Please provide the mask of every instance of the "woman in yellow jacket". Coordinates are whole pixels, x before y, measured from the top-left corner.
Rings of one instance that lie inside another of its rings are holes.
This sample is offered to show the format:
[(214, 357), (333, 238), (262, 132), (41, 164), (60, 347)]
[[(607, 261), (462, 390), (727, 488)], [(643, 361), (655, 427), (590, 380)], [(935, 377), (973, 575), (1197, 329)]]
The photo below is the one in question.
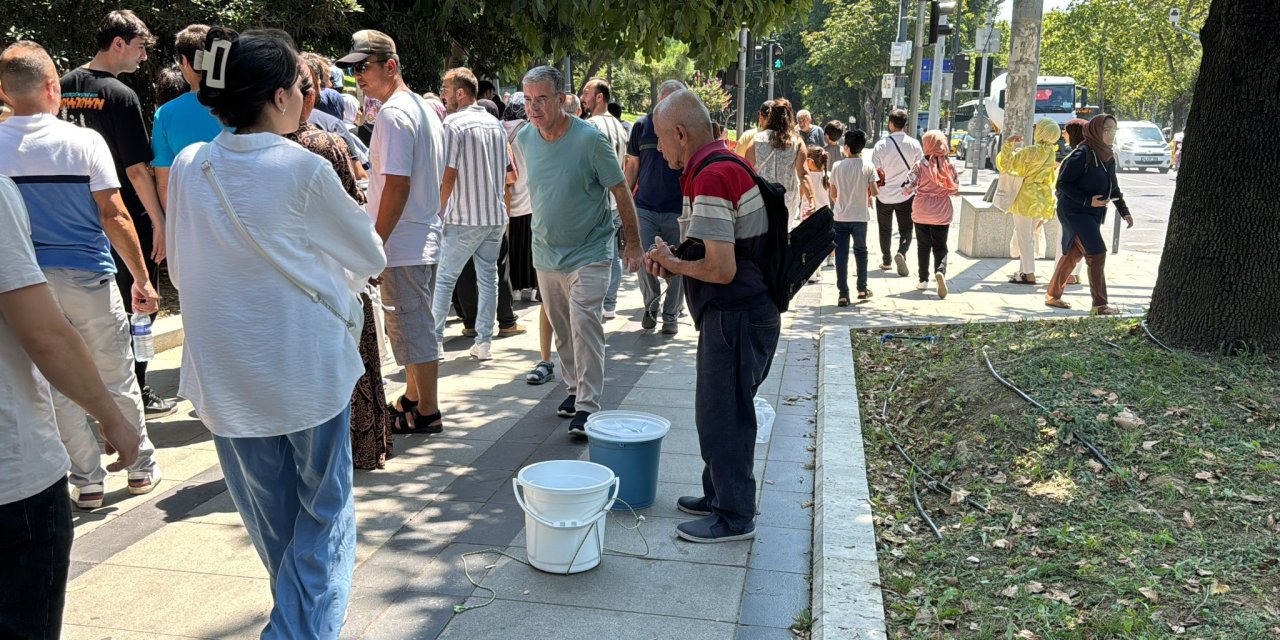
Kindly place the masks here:
[(1023, 139), (1021, 135), (1009, 136), (995, 160), (1000, 173), (1024, 178), (1024, 182), (1008, 212), (1013, 215), (1014, 232), (1013, 247), (1020, 259), (1020, 270), (1011, 276), (1010, 283), (1035, 285), (1035, 239), (1046, 221), (1055, 217), (1055, 199), (1053, 189), (1056, 173), (1056, 151), (1062, 131), (1056, 122), (1046, 118), (1036, 122), (1033, 145), (1018, 149)]

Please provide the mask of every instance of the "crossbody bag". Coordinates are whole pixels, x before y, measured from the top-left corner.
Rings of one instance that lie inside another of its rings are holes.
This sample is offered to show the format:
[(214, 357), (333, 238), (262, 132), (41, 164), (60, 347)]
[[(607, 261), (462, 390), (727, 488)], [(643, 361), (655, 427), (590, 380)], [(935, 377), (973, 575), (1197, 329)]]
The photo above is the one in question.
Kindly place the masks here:
[(207, 178), (234, 226), (247, 244), (266, 262), (270, 265), (295, 287), (313, 302), (319, 304), (344, 325), (353, 338), (359, 341), (363, 326), (363, 315), (357, 320), (351, 318), (341, 312), (317, 291), (303, 283), (285, 269), (269, 254), (264, 250), (243, 225), (225, 192), (211, 162), (209, 149), (207, 145), (201, 152), (203, 158), (200, 162), (202, 171)]

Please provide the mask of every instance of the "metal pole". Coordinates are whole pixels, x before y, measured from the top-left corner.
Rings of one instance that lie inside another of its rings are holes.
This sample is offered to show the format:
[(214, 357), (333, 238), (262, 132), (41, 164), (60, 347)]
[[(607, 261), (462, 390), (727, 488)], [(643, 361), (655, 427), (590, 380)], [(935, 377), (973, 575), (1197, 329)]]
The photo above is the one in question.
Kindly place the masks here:
[(900, 5), (898, 27), (896, 42), (905, 42), (907, 37), (908, 22), (909, 4), (910, 0), (900, 0)]
[(564, 91), (571, 94), (575, 93), (572, 77), (572, 60), (571, 55), (566, 55), (562, 62), (564, 79)]
[(913, 48), (913, 63), (914, 63), (911, 93), (909, 103), (910, 113), (905, 131), (918, 137), (920, 133), (914, 130), (917, 128), (920, 94), (923, 52), (925, 36), (925, 23), (927, 19), (928, 1), (922, 0), (918, 3), (916, 19), (916, 38)]
[(773, 52), (775, 44), (771, 41), (768, 42), (768, 54), (766, 58), (766, 63), (768, 66), (768, 100), (774, 100), (775, 75), (773, 60)]
[[(947, 102), (950, 106), (950, 110), (948, 122), (947, 136), (949, 140), (956, 127), (955, 119), (956, 113), (955, 97), (956, 89), (956, 79), (953, 71), (951, 86)], [(964, 1), (957, 2), (955, 18), (955, 24), (953, 31), (955, 37), (953, 58), (962, 52), (960, 31), (963, 26), (963, 22), (962, 18)]]
[(747, 44), (749, 30), (745, 27), (741, 27), (738, 36), (739, 50), (739, 61), (737, 79), (737, 135), (740, 140), (745, 131), (744, 126), (746, 91), (745, 83), (746, 83), (748, 60)]
[(1118, 210), (1113, 207), (1111, 207), (1114, 213), (1113, 232), (1112, 239), (1111, 252), (1113, 255), (1118, 254), (1120, 245), (1121, 223), (1121, 217)]
[[(977, 153), (972, 168), (970, 185), (977, 185), (978, 171), (985, 163), (985, 134), (987, 129), (985, 103), (987, 90), (987, 76), (989, 53), (989, 43), (984, 41), (982, 51), (983, 55), (978, 59), (981, 66), (979, 72), (980, 78), (976, 121), (977, 125), (977, 133), (974, 144)], [(993, 29), (994, 6), (989, 8), (987, 23), (987, 30)]]
[(928, 120), (928, 130), (939, 129), (940, 108), (943, 80), (943, 68), (946, 49), (946, 38), (939, 38), (934, 47), (933, 68), (930, 86), (931, 92)]

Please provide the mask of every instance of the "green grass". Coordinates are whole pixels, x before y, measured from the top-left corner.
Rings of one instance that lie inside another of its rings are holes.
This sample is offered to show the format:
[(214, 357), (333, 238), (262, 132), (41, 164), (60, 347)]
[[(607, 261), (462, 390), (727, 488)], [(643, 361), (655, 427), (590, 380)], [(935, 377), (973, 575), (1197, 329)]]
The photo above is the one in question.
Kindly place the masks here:
[[(853, 332), (886, 614), (890, 638), (1020, 638), (1131, 638), (1280, 638), (1280, 411), (1276, 411), (1280, 378), (1272, 363), (1260, 358), (1212, 358), (1162, 351), (1143, 336), (1136, 320), (1092, 320), (916, 329), (911, 335), (938, 334), (937, 346), (880, 344), (880, 332)], [(886, 425), (916, 461), (936, 477), (990, 506), (989, 516), (924, 488), (923, 477), (916, 477), (923, 504), (944, 534), (939, 543), (916, 512), (910, 486), (911, 468), (892, 447)], [(998, 372), (1054, 411), (1046, 415), (1000, 385), (989, 373), (981, 354), (985, 346)], [(1093, 441), (1121, 474), (1107, 472), (1069, 433), (1074, 428)], [(887, 389), (903, 368), (907, 371), (891, 396), (888, 421), (879, 417)]]

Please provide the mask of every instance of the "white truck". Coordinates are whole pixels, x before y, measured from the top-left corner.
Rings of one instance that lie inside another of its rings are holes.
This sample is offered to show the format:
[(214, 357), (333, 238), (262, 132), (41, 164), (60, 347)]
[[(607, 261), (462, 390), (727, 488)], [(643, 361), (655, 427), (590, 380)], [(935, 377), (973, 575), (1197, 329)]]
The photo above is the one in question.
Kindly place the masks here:
[[(1087, 89), (1077, 87), (1073, 78), (1056, 76), (1038, 76), (1037, 81), (1035, 110), (1032, 120), (1037, 121), (1045, 117), (1052, 119), (1061, 126), (1076, 116), (1076, 104), (1087, 104)], [(994, 167), (994, 157), (999, 151), (1002, 138), (1008, 80), (1008, 73), (1002, 73), (990, 81), (988, 94), (984, 99), (984, 106), (992, 134), (988, 139), (986, 158), (987, 165)], [(1063, 156), (1067, 150), (1064, 144), (1060, 144), (1059, 156)]]

